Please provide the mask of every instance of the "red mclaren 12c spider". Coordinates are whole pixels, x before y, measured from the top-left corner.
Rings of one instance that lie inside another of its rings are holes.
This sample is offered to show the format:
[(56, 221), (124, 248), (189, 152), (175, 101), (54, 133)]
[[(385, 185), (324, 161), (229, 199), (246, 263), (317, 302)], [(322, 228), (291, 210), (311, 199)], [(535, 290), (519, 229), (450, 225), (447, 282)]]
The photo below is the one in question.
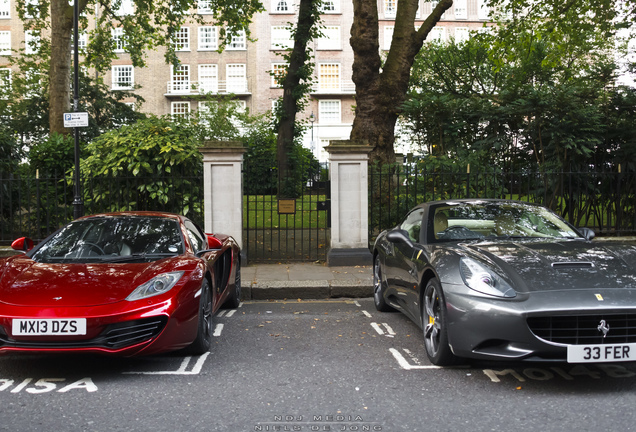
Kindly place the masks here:
[(24, 253), (0, 260), (0, 353), (91, 352), (127, 356), (157, 353), (185, 348), (193, 355), (209, 351), (214, 317), (221, 306), (237, 307), (240, 301), (240, 252), (237, 244), (231, 236), (206, 234), (189, 219), (175, 214), (152, 212), (121, 212), (82, 217), (61, 228), (35, 247), (29, 238), (16, 239), (11, 247)]

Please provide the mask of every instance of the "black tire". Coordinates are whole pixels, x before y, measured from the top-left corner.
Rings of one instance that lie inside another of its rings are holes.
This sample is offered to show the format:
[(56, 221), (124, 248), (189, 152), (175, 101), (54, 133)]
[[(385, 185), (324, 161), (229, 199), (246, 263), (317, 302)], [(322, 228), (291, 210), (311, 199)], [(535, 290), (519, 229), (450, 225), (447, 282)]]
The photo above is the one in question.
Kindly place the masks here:
[(382, 279), (382, 272), (379, 257), (376, 255), (373, 262), (373, 286), (374, 292), (373, 296), (376, 309), (381, 312), (392, 312), (396, 310), (387, 304), (384, 298), (385, 285)]
[(200, 303), (199, 307), (197, 336), (191, 345), (187, 349), (188, 353), (196, 355), (200, 355), (208, 352), (211, 346), (211, 338), (214, 327), (214, 317), (212, 312), (213, 308), (213, 299), (209, 281), (205, 278), (201, 289)]
[(236, 264), (235, 279), (234, 285), (234, 289), (225, 302), (224, 307), (235, 309), (239, 306), (241, 299), (241, 269), (240, 262), (237, 258)]
[(443, 293), (439, 282), (435, 279), (431, 279), (426, 286), (422, 303), (422, 323), (426, 352), (429, 359), (434, 365), (443, 366), (451, 365), (456, 363), (458, 359), (451, 351), (448, 341), (446, 307)]

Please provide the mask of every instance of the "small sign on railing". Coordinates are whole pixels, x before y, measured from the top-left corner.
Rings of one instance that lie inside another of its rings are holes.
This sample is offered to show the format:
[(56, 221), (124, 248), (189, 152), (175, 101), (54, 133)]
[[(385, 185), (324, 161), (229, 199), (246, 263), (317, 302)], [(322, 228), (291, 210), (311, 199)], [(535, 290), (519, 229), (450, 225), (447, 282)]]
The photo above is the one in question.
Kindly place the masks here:
[(279, 199), (278, 202), (278, 213), (281, 214), (295, 214), (296, 212), (296, 200), (294, 199)]

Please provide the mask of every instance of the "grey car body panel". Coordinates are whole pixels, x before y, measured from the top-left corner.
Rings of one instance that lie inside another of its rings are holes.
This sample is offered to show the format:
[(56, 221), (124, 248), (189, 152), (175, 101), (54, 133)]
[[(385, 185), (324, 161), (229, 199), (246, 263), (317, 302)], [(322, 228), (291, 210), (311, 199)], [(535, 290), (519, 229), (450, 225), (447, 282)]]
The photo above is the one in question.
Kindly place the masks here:
[[(386, 239), (387, 231), (380, 234), (375, 242), (374, 251), (380, 261), (385, 279), (384, 297), (389, 304), (398, 309), (422, 328), (421, 296), (427, 280), (434, 276), (440, 281), (446, 300), (449, 345), (456, 356), (489, 359), (565, 360), (567, 346), (542, 340), (533, 334), (528, 327), (527, 318), (535, 316), (636, 313), (636, 246), (587, 241), (582, 237), (574, 239), (556, 239), (537, 238), (492, 240), (487, 239), (459, 242), (439, 242), (426, 244), (433, 228), (420, 230), (420, 242), (391, 242)], [(470, 257), (494, 271), (514, 288), (517, 297), (509, 299), (495, 297), (472, 290), (465, 285), (459, 271), (460, 257)], [(425, 209), (423, 225), (427, 225), (429, 209), (440, 202), (419, 205)]]

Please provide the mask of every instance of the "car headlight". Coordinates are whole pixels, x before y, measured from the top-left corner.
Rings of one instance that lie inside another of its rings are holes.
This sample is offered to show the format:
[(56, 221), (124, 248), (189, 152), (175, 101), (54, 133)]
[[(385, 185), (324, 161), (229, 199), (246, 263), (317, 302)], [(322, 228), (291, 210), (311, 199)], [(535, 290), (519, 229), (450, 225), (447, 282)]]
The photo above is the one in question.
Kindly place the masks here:
[(460, 273), (465, 284), (470, 288), (478, 292), (498, 297), (509, 298), (515, 297), (516, 293), (509, 284), (494, 272), (488, 269), (473, 259), (463, 257), (460, 261)]
[(184, 273), (183, 271), (164, 273), (157, 276), (137, 287), (125, 300), (133, 301), (165, 293), (171, 289), (178, 281)]

